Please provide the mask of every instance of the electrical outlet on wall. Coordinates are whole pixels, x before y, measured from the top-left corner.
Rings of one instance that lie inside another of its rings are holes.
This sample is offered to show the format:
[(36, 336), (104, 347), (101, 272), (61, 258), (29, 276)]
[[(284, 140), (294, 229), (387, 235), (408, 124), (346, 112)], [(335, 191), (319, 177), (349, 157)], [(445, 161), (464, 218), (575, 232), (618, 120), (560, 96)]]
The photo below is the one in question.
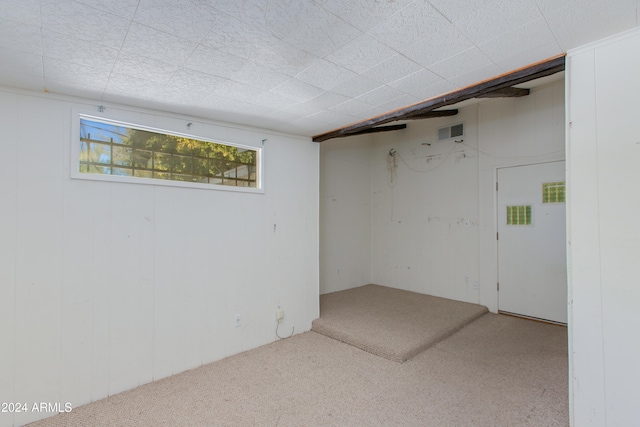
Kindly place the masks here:
[(284, 316), (284, 311), (279, 305), (276, 310), (276, 320), (279, 321), (283, 320)]

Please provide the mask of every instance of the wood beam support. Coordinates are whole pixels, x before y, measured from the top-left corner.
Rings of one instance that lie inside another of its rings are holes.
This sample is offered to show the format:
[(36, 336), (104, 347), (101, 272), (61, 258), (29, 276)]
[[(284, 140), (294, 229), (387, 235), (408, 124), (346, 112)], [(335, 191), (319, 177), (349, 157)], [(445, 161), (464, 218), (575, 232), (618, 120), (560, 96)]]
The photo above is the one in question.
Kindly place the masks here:
[(314, 136), (312, 141), (319, 142), (338, 137), (346, 137), (373, 127), (400, 120), (407, 120), (415, 116), (419, 116), (437, 109), (466, 100), (479, 97), (485, 94), (503, 89), (532, 80), (554, 74), (565, 69), (565, 55), (564, 54), (539, 62), (473, 85), (396, 110), (328, 132)]
[(529, 89), (516, 88), (512, 87), (508, 87), (506, 88), (500, 89), (477, 96), (476, 98), (501, 98), (516, 97), (520, 97), (529, 95), (530, 91)]
[(411, 120), (428, 119), (442, 117), (446, 117), (453, 116), (458, 114), (458, 109), (453, 109), (451, 110), (444, 110), (430, 111), (423, 114), (411, 116), (411, 117), (407, 118)]
[(383, 132), (394, 131), (404, 129), (408, 126), (405, 124), (400, 124), (398, 125), (394, 125), (375, 127), (368, 128), (348, 134), (337, 136), (335, 138), (351, 136), (374, 133)]

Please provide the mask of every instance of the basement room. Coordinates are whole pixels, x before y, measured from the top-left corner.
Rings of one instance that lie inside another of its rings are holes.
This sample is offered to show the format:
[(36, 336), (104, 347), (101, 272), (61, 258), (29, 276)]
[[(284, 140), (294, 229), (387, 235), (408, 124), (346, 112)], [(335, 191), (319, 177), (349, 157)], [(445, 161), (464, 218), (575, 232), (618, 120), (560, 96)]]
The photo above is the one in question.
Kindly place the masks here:
[(355, 0), (3, 0), (0, 20), (0, 145), (5, 156), (0, 174), (0, 427), (205, 425), (210, 426), (633, 426), (640, 420), (635, 387), (640, 381), (639, 341), (632, 338), (640, 326), (637, 260), (640, 255), (640, 225), (633, 220), (640, 204), (632, 189), (640, 183), (640, 108), (640, 0), (513, 0)]

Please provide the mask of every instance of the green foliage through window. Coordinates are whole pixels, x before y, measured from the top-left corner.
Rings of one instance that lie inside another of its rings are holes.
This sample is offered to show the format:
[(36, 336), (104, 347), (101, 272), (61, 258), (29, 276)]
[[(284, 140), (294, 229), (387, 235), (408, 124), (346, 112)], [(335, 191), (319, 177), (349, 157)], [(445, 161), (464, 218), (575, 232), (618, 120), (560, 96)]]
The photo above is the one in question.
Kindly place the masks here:
[(80, 146), (79, 171), (83, 173), (135, 177), (230, 186), (257, 188), (258, 164), (258, 151), (225, 144), (193, 139), (181, 136), (138, 129), (118, 124), (96, 121), (80, 118)]

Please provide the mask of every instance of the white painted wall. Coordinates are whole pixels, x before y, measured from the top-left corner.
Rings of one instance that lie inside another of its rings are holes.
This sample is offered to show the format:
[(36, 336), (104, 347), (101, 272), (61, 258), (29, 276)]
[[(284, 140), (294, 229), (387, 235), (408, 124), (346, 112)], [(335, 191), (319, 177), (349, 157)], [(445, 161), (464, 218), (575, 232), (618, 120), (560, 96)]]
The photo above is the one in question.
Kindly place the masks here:
[(571, 406), (572, 424), (576, 426), (624, 426), (637, 425), (640, 418), (637, 387), (640, 382), (640, 370), (638, 366), (640, 318), (640, 281), (638, 271), (638, 260), (640, 256), (640, 224), (637, 219), (640, 205), (637, 188), (640, 184), (640, 125), (638, 104), (640, 65), (640, 30), (633, 31), (569, 52), (567, 58), (567, 117), (569, 125), (567, 132), (569, 269)]
[[(477, 105), (461, 109), (459, 114), (453, 117), (410, 122), (405, 130), (375, 135), (372, 157), (372, 281), (377, 284), (463, 301), (478, 302), (478, 291), (473, 290), (473, 282), (478, 280), (478, 202)], [(465, 133), (462, 144), (452, 140), (436, 142), (436, 128), (464, 121)], [(387, 158), (391, 149), (396, 150), (397, 174), (393, 182), (387, 166)]]
[[(111, 105), (108, 109), (127, 110), (132, 123), (143, 120), (160, 128), (184, 131), (185, 123), (193, 121), (192, 134), (257, 147), (265, 137), (265, 194), (259, 194), (69, 179), (72, 108), (96, 108), (98, 103), (0, 88), (0, 145), (3, 155), (0, 177), (0, 308), (0, 402), (69, 402), (75, 407), (275, 340), (275, 308), (280, 303), (286, 312), (281, 331), (307, 331), (318, 314), (319, 145), (306, 138)], [(0, 414), (0, 426), (20, 425), (51, 415), (46, 413)], [(242, 314), (242, 327), (233, 327), (234, 314)]]
[(371, 283), (371, 167), (370, 163), (371, 151), (371, 136), (361, 136), (347, 139), (333, 139), (320, 144), (320, 267), (320, 294), (353, 288)]
[[(564, 158), (564, 89), (563, 80), (533, 89), (528, 97), (492, 100), (463, 108), (456, 117), (410, 122), (406, 130), (375, 135), (371, 159), (372, 193), (372, 282), (388, 286), (484, 305), (494, 312), (498, 310), (496, 224), (496, 172), (498, 167), (528, 164)], [(436, 142), (437, 128), (460, 122), (465, 124), (464, 143)], [(386, 158), (392, 148), (399, 152), (396, 184), (390, 186)], [(473, 286), (477, 281), (478, 289)]]

